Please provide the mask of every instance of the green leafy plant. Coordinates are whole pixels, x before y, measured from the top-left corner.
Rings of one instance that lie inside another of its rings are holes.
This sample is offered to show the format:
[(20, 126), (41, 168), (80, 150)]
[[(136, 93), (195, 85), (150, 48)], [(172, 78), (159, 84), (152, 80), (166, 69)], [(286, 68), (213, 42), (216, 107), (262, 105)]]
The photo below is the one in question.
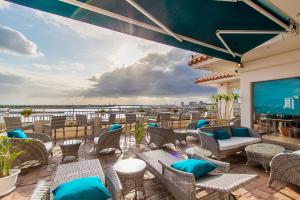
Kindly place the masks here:
[(144, 136), (144, 132), (145, 132), (143, 123), (138, 123), (136, 128), (135, 131), (135, 136), (136, 146), (139, 147)]
[(0, 136), (0, 178), (2, 177), (9, 176), (9, 172), (12, 167), (15, 160), (18, 157), (24, 152), (20, 151), (12, 151), (12, 143), (11, 138), (3, 136)]
[(20, 114), (25, 117), (29, 117), (32, 113), (32, 110), (30, 109), (25, 109), (21, 111)]
[(178, 108), (174, 107), (172, 110), (172, 111), (175, 115), (178, 111)]
[(102, 108), (99, 112), (102, 114), (107, 112), (103, 109)]
[(139, 112), (145, 112), (144, 108), (142, 106), (139, 108)]

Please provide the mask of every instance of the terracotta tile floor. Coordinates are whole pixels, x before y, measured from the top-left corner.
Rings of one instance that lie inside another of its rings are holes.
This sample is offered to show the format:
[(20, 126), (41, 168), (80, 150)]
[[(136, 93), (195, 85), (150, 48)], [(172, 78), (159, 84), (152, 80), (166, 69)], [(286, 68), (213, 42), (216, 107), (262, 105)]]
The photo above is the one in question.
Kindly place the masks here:
[[(237, 198), (241, 200), (254, 200), (258, 199), (279, 200), (289, 200), (294, 199), (300, 200), (300, 187), (275, 181), (272, 186), (268, 188), (267, 183), (269, 176), (260, 166), (245, 166), (246, 157), (243, 154), (229, 157), (226, 161), (231, 163), (231, 173), (251, 173), (258, 174), (259, 178), (241, 188), (234, 193)], [(54, 155), (50, 160), (48, 166), (38, 167), (27, 172), (19, 176), (16, 190), (10, 194), (2, 198), (2, 200), (20, 200), (29, 198), (38, 180), (46, 180), (50, 182), (50, 184), (54, 177), (57, 165), (61, 164), (61, 152), (58, 146), (53, 149)], [(149, 172), (147, 172), (144, 177), (144, 181), (146, 193), (146, 197), (144, 199), (141, 193), (139, 195), (139, 199), (155, 200), (169, 199), (173, 199), (171, 195), (167, 191), (153, 175)], [(80, 147), (79, 154), (79, 160), (92, 159), (98, 158), (103, 166), (104, 171), (118, 160), (127, 157), (133, 157), (134, 153), (130, 150), (121, 155), (117, 153), (117, 154), (104, 155), (98, 156), (89, 152), (91, 148), (90, 144), (85, 144)], [(183, 154), (185, 148), (196, 144), (196, 141), (188, 137), (187, 145), (177, 145), (176, 149), (171, 145), (164, 150), (171, 151), (176, 151)], [(133, 195), (129, 194), (126, 199), (133, 199)]]

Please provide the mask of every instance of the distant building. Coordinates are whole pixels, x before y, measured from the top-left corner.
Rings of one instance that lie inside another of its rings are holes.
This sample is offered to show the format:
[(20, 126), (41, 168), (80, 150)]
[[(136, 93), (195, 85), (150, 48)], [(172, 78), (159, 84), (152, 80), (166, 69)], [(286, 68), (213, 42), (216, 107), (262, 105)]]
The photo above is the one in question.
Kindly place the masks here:
[(184, 107), (184, 102), (181, 102), (181, 107)]
[(189, 102), (189, 106), (197, 106), (197, 102)]

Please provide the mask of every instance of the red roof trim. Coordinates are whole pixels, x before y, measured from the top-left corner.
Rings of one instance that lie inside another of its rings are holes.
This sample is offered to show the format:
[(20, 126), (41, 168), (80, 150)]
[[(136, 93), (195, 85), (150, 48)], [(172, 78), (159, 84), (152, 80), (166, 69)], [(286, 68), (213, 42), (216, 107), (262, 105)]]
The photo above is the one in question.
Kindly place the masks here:
[(205, 55), (200, 55), (202, 56), (198, 55), (192, 55), (192, 59), (188, 62), (188, 65), (191, 66), (195, 64), (203, 62), (209, 60), (209, 59), (213, 59), (213, 57)]
[(196, 84), (205, 82), (218, 80), (228, 78), (235, 77), (237, 76), (233, 74), (223, 73), (213, 73), (203, 76), (199, 77), (195, 82)]

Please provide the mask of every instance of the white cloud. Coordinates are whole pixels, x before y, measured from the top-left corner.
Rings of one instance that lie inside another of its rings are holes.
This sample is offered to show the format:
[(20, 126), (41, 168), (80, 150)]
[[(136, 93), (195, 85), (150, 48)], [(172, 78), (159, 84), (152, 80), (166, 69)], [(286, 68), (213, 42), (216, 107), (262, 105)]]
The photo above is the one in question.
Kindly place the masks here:
[(1, 0), (0, 1), (0, 9), (6, 9), (10, 7), (10, 5), (7, 1)]
[(42, 53), (38, 51), (38, 48), (36, 44), (27, 38), (20, 32), (8, 27), (0, 25), (0, 36), (1, 34), (0, 41), (0, 52), (11, 55), (19, 55), (37, 57), (42, 56)]
[(35, 63), (31, 65), (33, 67), (41, 70), (48, 71), (65, 71), (63, 70), (70, 71), (80, 71), (85, 69), (87, 67), (84, 64), (76, 62), (70, 62), (62, 61), (55, 64), (51, 64)]

